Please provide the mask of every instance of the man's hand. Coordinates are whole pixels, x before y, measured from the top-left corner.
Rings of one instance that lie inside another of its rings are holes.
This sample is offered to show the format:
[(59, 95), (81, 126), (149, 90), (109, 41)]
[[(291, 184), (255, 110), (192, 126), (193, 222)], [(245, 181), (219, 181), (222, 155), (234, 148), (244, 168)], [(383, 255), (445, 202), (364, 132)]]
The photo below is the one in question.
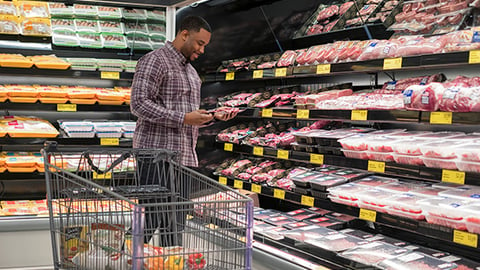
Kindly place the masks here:
[(238, 108), (221, 107), (217, 109), (214, 115), (215, 118), (222, 121), (227, 121), (235, 117), (238, 113)]
[(189, 125), (199, 126), (204, 124), (212, 120), (213, 119), (213, 115), (209, 113), (205, 110), (196, 110), (185, 114), (184, 120), (184, 124)]

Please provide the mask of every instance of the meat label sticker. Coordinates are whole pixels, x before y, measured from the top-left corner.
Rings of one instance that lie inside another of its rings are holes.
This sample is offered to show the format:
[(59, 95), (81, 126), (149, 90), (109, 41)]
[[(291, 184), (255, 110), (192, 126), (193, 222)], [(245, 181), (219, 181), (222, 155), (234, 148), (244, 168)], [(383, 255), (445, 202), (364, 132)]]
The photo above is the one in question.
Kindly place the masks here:
[(261, 187), (262, 189), (261, 185), (253, 184), (251, 186), (251, 191), (257, 193), (261, 193)]
[(315, 164), (322, 165), (324, 162), (324, 155), (318, 154), (310, 154), (310, 163)]
[(119, 138), (101, 138), (100, 141), (100, 145), (105, 146), (118, 146), (119, 144)]
[(267, 118), (271, 118), (273, 115), (273, 109), (263, 109), (262, 112), (262, 117)]
[(235, 78), (235, 73), (233, 72), (228, 72), (227, 74), (226, 72), (225, 80), (227, 81), (234, 80)]
[(282, 77), (286, 76), (287, 72), (287, 68), (278, 68), (276, 69), (275, 70), (275, 77)]
[(390, 58), (384, 59), (383, 68), (384, 70), (401, 69), (402, 67), (402, 57), (397, 57), (399, 58)]
[(452, 124), (452, 112), (431, 112), (430, 115), (430, 124)]
[(469, 52), (469, 64), (476, 64), (480, 63), (480, 50), (473, 50)]
[(99, 174), (94, 171), (93, 172), (93, 179), (111, 179), (112, 177), (112, 173), (110, 172), (108, 172), (104, 174)]
[(454, 230), (453, 237), (453, 242), (464, 245), (476, 248), (478, 247), (478, 235), (476, 234), (464, 232), (465, 231)]
[(351, 120), (356, 121), (366, 121), (368, 117), (368, 111), (366, 110), (352, 110), (351, 113)]
[(365, 209), (361, 208), (359, 214), (359, 218), (365, 220), (375, 222), (376, 220), (376, 211), (370, 210)]
[(258, 79), (263, 78), (263, 70), (257, 70), (253, 71), (253, 79)]
[(314, 206), (314, 198), (310, 196), (308, 196), (302, 195), (301, 198), (301, 204), (304, 205), (312, 207)]
[(112, 72), (102, 71), (100, 75), (101, 79), (110, 79), (119, 80), (120, 78), (120, 73), (118, 72)]
[(234, 180), (234, 188), (239, 189), (243, 189), (243, 181), (239, 180)]
[(77, 105), (75, 104), (57, 104), (57, 111), (66, 112), (76, 112), (77, 110)]
[(302, 109), (298, 109), (300, 110), (297, 110), (297, 119), (309, 119), (309, 110)]
[(329, 74), (331, 71), (331, 64), (319, 64), (321, 65), (317, 65), (316, 74)]
[(257, 156), (263, 156), (263, 147), (254, 147), (253, 150), (253, 154)]
[(285, 198), (285, 191), (280, 189), (274, 189), (274, 198), (276, 198), (284, 200)]
[(450, 183), (461, 184), (461, 185), (465, 184), (465, 172), (450, 170), (443, 169), (442, 172), (442, 182), (446, 182)]
[(278, 150), (277, 153), (277, 158), (279, 159), (283, 159), (288, 160), (289, 158), (289, 151), (285, 150)]
[(227, 178), (225, 177), (220, 176), (219, 178), (219, 182), (224, 185), (227, 185)]
[(232, 152), (233, 150), (233, 144), (229, 143), (225, 143), (224, 148), (225, 151), (229, 151)]
[(368, 163), (368, 171), (372, 172), (385, 173), (385, 162), (382, 162), (369, 160)]

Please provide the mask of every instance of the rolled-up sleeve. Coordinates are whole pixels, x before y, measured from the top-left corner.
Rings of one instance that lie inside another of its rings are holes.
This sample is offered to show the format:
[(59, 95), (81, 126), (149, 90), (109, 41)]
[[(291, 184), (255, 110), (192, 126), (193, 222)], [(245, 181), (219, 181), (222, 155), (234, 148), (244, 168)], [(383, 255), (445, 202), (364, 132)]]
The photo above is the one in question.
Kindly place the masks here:
[(154, 96), (161, 83), (164, 78), (164, 73), (165, 71), (159, 68), (161, 60), (152, 55), (146, 55), (139, 60), (136, 69), (132, 85), (131, 98), (131, 110), (134, 115), (146, 121), (158, 124), (166, 127), (175, 128), (180, 128), (183, 124), (185, 116), (185, 112), (176, 111), (168, 109), (161, 105), (155, 102), (155, 98)]

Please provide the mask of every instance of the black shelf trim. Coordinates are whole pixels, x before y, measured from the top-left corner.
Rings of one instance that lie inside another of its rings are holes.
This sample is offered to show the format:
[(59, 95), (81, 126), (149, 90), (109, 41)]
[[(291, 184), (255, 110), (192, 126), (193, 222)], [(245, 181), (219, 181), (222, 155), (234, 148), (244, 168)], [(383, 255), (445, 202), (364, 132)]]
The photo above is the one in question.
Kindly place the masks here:
[[(39, 77), (46, 77), (44, 76), (53, 77), (80, 78), (86, 78), (101, 79), (102, 71), (84, 71), (68, 69), (64, 70), (54, 69), (41, 69), (33, 67), (31, 68), (14, 68), (2, 67), (0, 69), (0, 73), (4, 75), (32, 76)], [(132, 80), (134, 73), (124, 72), (119, 72), (119, 80)]]

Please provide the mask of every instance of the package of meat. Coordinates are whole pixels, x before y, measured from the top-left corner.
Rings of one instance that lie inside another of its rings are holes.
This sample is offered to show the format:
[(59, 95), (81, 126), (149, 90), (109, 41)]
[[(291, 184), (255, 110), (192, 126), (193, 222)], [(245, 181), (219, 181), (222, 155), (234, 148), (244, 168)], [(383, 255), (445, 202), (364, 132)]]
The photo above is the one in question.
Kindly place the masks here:
[(352, 183), (348, 183), (339, 186), (328, 188), (329, 195), (327, 196), (329, 197), (331, 201), (336, 202), (341, 204), (345, 204), (355, 206), (359, 205), (358, 204), (358, 193), (362, 191), (366, 190), (369, 188), (366, 186), (359, 185)]
[(315, 225), (309, 225), (311, 226), (303, 227), (301, 228), (288, 231), (283, 234), (285, 238), (293, 239), (294, 240), (300, 242), (304, 242), (309, 239), (317, 239), (322, 238), (326, 236), (337, 234), (338, 234), (338, 232), (334, 230), (323, 227), (322, 227)]
[(469, 144), (465, 144), (456, 148), (456, 152), (462, 161), (473, 162), (480, 162), (480, 153), (478, 150), (480, 146), (480, 143), (471, 143)]
[(418, 166), (423, 166), (424, 164), (423, 159), (421, 156), (417, 155), (404, 155), (395, 153), (391, 155), (393, 156), (393, 158), (396, 163), (409, 165)]
[(343, 234), (349, 235), (360, 238), (367, 241), (374, 236), (373, 234), (360, 230), (349, 228), (345, 229), (338, 231)]
[(362, 61), (374, 59), (387, 58), (397, 55), (397, 51), (400, 47), (399, 48), (399, 43), (395, 40), (372, 40), (368, 46), (364, 50), (362, 54), (358, 57), (358, 61)]
[(426, 197), (438, 196), (440, 192), (447, 190), (449, 188), (443, 187), (438, 187), (428, 186), (424, 186), (426, 187), (421, 187), (415, 188), (409, 192), (415, 195)]
[(425, 138), (422, 139), (414, 137), (413, 138), (409, 138), (400, 140), (397, 140), (395, 144), (393, 145), (393, 149), (396, 154), (402, 155), (413, 156), (417, 156), (422, 155), (422, 153), (420, 149), (420, 146), (426, 143), (431, 142), (431, 139)]
[(308, 239), (304, 242), (316, 247), (331, 251), (338, 252), (344, 251), (358, 246), (366, 243), (365, 240), (352, 236), (338, 233), (338, 234), (329, 235), (322, 238), (316, 239)]
[(376, 188), (373, 189), (367, 190), (360, 192), (356, 195), (358, 198), (358, 206), (362, 208), (371, 209), (380, 212), (387, 213), (387, 207), (389, 199), (396, 194), (390, 191), (381, 190)]
[(327, 189), (328, 188), (342, 184), (347, 183), (348, 179), (344, 177), (332, 175), (328, 175), (320, 177), (319, 177), (309, 180), (309, 182), (313, 189), (322, 191), (326, 191)]
[(277, 62), (277, 67), (286, 67), (291, 66), (294, 64), (297, 57), (297, 52), (293, 50), (286, 50)]
[(379, 242), (374, 242), (351, 249), (348, 250), (341, 253), (340, 256), (363, 264), (368, 265), (375, 265), (380, 262), (386, 259), (392, 259), (408, 252), (408, 249), (401, 247), (396, 246), (378, 241)]
[(267, 173), (258, 173), (260, 174), (256, 174), (251, 177), (251, 181), (253, 182), (260, 183), (264, 182), (271, 181), (274, 177), (270, 175)]
[(358, 185), (371, 188), (373, 187), (377, 187), (392, 183), (398, 182), (398, 180), (394, 178), (385, 177), (373, 175), (371, 175), (354, 182), (357, 186)]
[(396, 195), (389, 198), (387, 202), (387, 213), (391, 214), (405, 217), (418, 220), (423, 220), (425, 217), (419, 204), (417, 202), (428, 197), (420, 195), (415, 195), (411, 193), (404, 193)]
[(443, 140), (439, 141), (420, 145), (420, 150), (424, 156), (429, 158), (448, 159), (456, 159), (459, 155), (456, 148), (464, 145), (464, 142), (460, 141), (448, 140)]
[(305, 222), (316, 225), (322, 227), (337, 230), (342, 229), (345, 227), (346, 223), (335, 219), (330, 218), (323, 216), (325, 217), (319, 217), (305, 220)]
[(417, 202), (426, 218), (427, 222), (441, 225), (458, 229), (466, 229), (464, 218), (464, 213), (461, 209), (467, 206), (469, 204), (463, 200), (455, 198), (441, 197), (428, 197), (427, 199), (421, 200)]
[(461, 186), (454, 189), (450, 189), (440, 193), (439, 195), (454, 198), (458, 200), (468, 201), (472, 203), (476, 203), (480, 202), (480, 187), (476, 186), (472, 186), (464, 185), (465, 186)]
[(422, 270), (447, 270), (454, 269), (458, 266), (453, 263), (449, 263), (444, 261), (437, 258), (432, 257), (422, 253), (416, 252), (409, 252), (411, 253), (404, 254), (400, 256), (382, 261), (378, 264), (382, 269), (390, 270), (397, 269)]
[(317, 19), (316, 17), (317, 22), (321, 22), (326, 20), (327, 19), (336, 15), (338, 15), (340, 8), (336, 5), (332, 5), (320, 10), (317, 15)]
[(279, 216), (281, 213), (282, 212), (272, 209), (265, 209), (267, 210), (262, 210), (255, 212), (254, 213), (254, 219), (263, 221), (266, 219), (273, 217)]
[(462, 212), (464, 212), (464, 218), (468, 232), (480, 234), (480, 204), (476, 203), (478, 204), (472, 204), (468, 205), (463, 208), (462, 207)]
[(413, 85), (424, 85), (428, 84), (432, 82), (441, 82), (445, 80), (445, 75), (441, 74), (433, 74), (435, 75), (427, 76), (423, 76), (411, 78), (401, 79), (402, 80), (391, 81), (384, 83), (382, 89), (387, 90), (404, 91), (408, 86)]
[(386, 162), (393, 162), (394, 160), (393, 152), (382, 152), (366, 151), (367, 156), (369, 160), (374, 160)]
[(297, 222), (297, 221), (293, 219), (283, 215), (278, 215), (280, 216), (271, 217), (264, 220), (264, 222), (268, 223), (275, 226), (282, 226), (286, 224), (291, 223)]
[(424, 163), (426, 167), (444, 169), (453, 170), (457, 170), (458, 168), (456, 164), (457, 159), (448, 159), (430, 158), (424, 157), (422, 156), (423, 163)]
[(310, 212), (305, 209), (300, 209), (292, 211), (286, 213), (286, 215), (298, 221), (301, 221), (306, 219), (313, 218), (319, 216), (318, 214)]
[(443, 95), (445, 89), (441, 83), (431, 83), (425, 86), (420, 86), (414, 85), (409, 87), (403, 92), (404, 98), (404, 103), (406, 108), (408, 109), (426, 111), (434, 111), (438, 110), (439, 103)]

